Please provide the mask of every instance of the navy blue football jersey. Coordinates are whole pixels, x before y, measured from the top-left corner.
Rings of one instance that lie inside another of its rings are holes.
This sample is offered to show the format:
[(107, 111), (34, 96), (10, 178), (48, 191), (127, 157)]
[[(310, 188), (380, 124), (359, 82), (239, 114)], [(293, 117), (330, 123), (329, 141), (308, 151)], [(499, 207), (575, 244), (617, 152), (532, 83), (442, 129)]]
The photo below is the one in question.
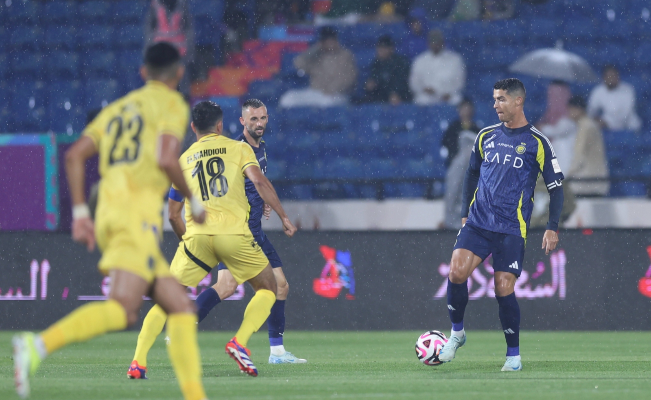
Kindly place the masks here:
[[(252, 233), (256, 235), (262, 232), (261, 221), (263, 215), (264, 201), (260, 196), (254, 184), (247, 178), (245, 178), (245, 192), (250, 205), (249, 226)], [(267, 167), (266, 144), (262, 139), (258, 148), (251, 146), (259, 163), (262, 173), (266, 175)], [(234, 139), (249, 144), (243, 133)]]
[(539, 175), (541, 174), (549, 190), (561, 185), (564, 177), (551, 144), (542, 133), (529, 124), (521, 128), (509, 129), (501, 123), (483, 129), (477, 135), (471, 156), (469, 168), (480, 171), (478, 186), (471, 203), (467, 223), (494, 232), (516, 235), (526, 238), (528, 228), (533, 208), (534, 190)]

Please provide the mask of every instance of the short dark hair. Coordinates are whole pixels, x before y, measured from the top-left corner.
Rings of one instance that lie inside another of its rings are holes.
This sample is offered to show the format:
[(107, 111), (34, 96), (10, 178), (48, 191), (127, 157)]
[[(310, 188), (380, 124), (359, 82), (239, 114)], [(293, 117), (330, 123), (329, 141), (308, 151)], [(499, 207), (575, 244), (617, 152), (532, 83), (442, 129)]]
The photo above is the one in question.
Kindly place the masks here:
[(384, 47), (394, 47), (395, 45), (392, 37), (388, 34), (384, 34), (379, 37), (377, 42), (377, 46)]
[(570, 98), (568, 102), (568, 106), (571, 106), (583, 109), (584, 110), (587, 108), (587, 104), (585, 98), (579, 95), (575, 95)]
[(256, 109), (262, 107), (266, 107), (264, 103), (260, 100), (259, 99), (251, 98), (252, 99), (248, 99), (243, 103), (242, 107), (242, 111), (243, 110), (247, 108), (251, 108)]
[(223, 111), (219, 105), (211, 101), (201, 101), (192, 108), (192, 120), (196, 129), (201, 133), (208, 131), (214, 127), (223, 117)]
[(147, 48), (144, 55), (144, 63), (151, 74), (155, 77), (170, 72), (177, 67), (181, 60), (181, 57), (179, 52), (175, 46), (167, 42), (159, 42), (152, 45)]
[(496, 82), (493, 88), (496, 90), (506, 90), (507, 94), (511, 94), (515, 92), (520, 92), (517, 94), (526, 100), (526, 90), (524, 85), (519, 79), (515, 78), (507, 78)]
[(335, 28), (331, 26), (325, 26), (320, 29), (319, 34), (319, 40), (324, 41), (322, 40), (331, 39), (337, 39), (338, 34), (336, 28)]

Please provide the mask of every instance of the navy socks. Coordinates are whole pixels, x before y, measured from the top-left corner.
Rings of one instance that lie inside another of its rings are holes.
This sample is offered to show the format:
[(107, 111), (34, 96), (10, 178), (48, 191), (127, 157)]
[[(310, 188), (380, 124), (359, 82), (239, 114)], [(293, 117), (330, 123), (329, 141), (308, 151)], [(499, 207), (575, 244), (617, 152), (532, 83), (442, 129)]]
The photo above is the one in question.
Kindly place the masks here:
[(520, 309), (514, 292), (512, 294), (502, 297), (496, 296), (499, 306), (499, 316), (504, 333), (507, 345), (507, 356), (515, 356), (519, 355), (519, 340), (520, 318)]
[(269, 341), (271, 346), (278, 346), (283, 345), (283, 336), (285, 328), (285, 300), (277, 300), (274, 304), (271, 309), (270, 315), (267, 321), (269, 336)]
[(466, 306), (468, 302), (468, 290), (467, 281), (460, 284), (452, 283), (448, 278), (447, 297), (449, 316), (453, 326), (452, 331), (459, 331), (463, 330), (463, 320)]
[(221, 300), (219, 296), (214, 288), (210, 287), (199, 295), (196, 300), (196, 304), (198, 311), (198, 322), (201, 322), (208, 314)]

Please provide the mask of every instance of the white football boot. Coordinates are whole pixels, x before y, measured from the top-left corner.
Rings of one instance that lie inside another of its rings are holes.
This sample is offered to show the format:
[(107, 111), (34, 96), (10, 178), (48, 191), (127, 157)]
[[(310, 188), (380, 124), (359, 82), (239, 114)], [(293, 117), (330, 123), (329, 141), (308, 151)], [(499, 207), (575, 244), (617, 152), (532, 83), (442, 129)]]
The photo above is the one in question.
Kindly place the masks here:
[(501, 371), (506, 372), (511, 372), (520, 371), (522, 370), (522, 366), (520, 354), (516, 356), (508, 356), (506, 357), (506, 361), (504, 365), (501, 370)]
[(464, 335), (461, 337), (455, 335), (451, 335), (446, 343), (442, 348), (440, 352), (438, 357), (441, 362), (448, 362), (455, 358), (456, 353), (457, 349), (461, 347), (465, 344), (466, 340), (466, 335), (464, 331)]

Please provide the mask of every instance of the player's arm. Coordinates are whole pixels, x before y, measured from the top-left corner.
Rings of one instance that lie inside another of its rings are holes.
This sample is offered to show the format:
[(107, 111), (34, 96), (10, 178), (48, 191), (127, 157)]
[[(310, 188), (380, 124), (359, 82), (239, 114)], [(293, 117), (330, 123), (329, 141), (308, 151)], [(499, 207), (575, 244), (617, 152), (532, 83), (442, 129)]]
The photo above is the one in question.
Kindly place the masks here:
[(173, 187), (171, 187), (169, 192), (168, 201), (168, 219), (171, 225), (174, 232), (181, 241), (186, 231), (186, 226), (182, 216), (182, 211), (184, 204), (184, 199), (180, 192)]
[(465, 175), (462, 192), (462, 205), (461, 210), (462, 226), (465, 225), (469, 212), (470, 206), (478, 186), (480, 174), (480, 169), (482, 161), (481, 149), (479, 148), (481, 132), (476, 138), (471, 155), (468, 168)]
[(158, 165), (161, 170), (165, 172), (175, 188), (190, 202), (193, 219), (198, 223), (203, 223), (205, 220), (205, 211), (200, 201), (193, 196), (186, 182), (179, 164), (178, 159), (180, 151), (180, 142), (177, 137), (171, 134), (163, 134), (159, 137), (158, 144)]
[(562, 183), (564, 176), (561, 170), (552, 147), (545, 139), (540, 142), (543, 145), (544, 155), (543, 167), (541, 172), (550, 196), (549, 211), (549, 218), (542, 242), (542, 249), (544, 249), (546, 254), (554, 250), (559, 242), (558, 233), (559, 224), (563, 206), (564, 196)]
[(244, 173), (249, 180), (254, 184), (256, 189), (263, 200), (267, 204), (278, 214), (282, 221), (285, 234), (290, 237), (296, 232), (296, 228), (289, 219), (282, 206), (275, 190), (270, 181), (266, 178), (257, 165), (251, 163), (244, 171)]
[(95, 244), (94, 229), (94, 225), (90, 214), (90, 210), (86, 202), (84, 190), (85, 184), (85, 164), (88, 159), (97, 153), (97, 147), (95, 141), (89, 136), (83, 136), (76, 141), (66, 153), (65, 158), (65, 166), (68, 184), (71, 196), (73, 208), (73, 217), (72, 232), (73, 240), (85, 244), (88, 250), (93, 251)]

